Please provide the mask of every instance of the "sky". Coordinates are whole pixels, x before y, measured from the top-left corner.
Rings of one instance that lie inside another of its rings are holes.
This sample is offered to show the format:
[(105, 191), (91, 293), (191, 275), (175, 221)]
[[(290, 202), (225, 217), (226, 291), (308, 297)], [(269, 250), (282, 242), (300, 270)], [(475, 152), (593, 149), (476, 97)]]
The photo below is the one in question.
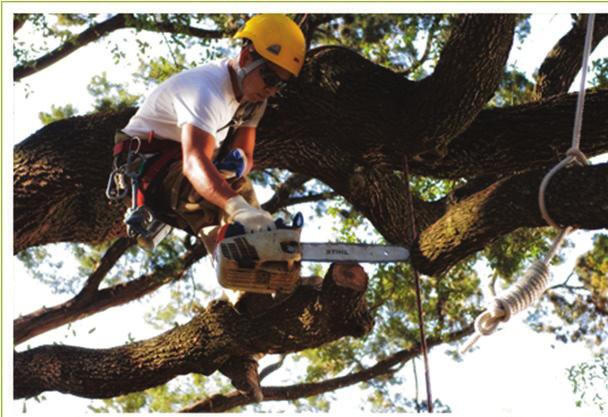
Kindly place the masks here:
[[(566, 376), (566, 368), (590, 358), (589, 351), (583, 346), (558, 344), (551, 335), (533, 333), (517, 315), (499, 333), (478, 342), (479, 348), (465, 356), (463, 361), (455, 362), (440, 348), (430, 354), (431, 377), (434, 397), (449, 405), (456, 414), (531, 415), (542, 414), (565, 415), (598, 413), (594, 408), (577, 409)], [(85, 89), (93, 76), (105, 70), (111, 82), (126, 82), (137, 69), (137, 63), (114, 65), (109, 57), (108, 42), (100, 42), (81, 49), (65, 59), (12, 88), (4, 76), (4, 103), (11, 103), (11, 107), (4, 105), (4, 175), (3, 202), (11, 201), (11, 190), (5, 179), (11, 176), (11, 146), (41, 128), (37, 112), (49, 110), (51, 105), (73, 104), (82, 114), (90, 109), (93, 101)], [(147, 306), (137, 302), (113, 309), (50, 332), (28, 341), (27, 345), (34, 346), (60, 341), (87, 347), (109, 347), (123, 343), (129, 336), (139, 339), (155, 336), (158, 331), (144, 325), (142, 319)], [(53, 294), (12, 260), (4, 249), (3, 318), (4, 381), (10, 381), (11, 320), (21, 314), (65, 301), (65, 297)], [(569, 28), (569, 9), (558, 15), (553, 14), (557, 6), (539, 8), (540, 13), (532, 18), (532, 30), (523, 47), (513, 49), (509, 60), (529, 75), (539, 66), (539, 60)], [(86, 412), (89, 400), (53, 393), (45, 393), (47, 400), (40, 403), (30, 399), (26, 403), (28, 413), (38, 415), (78, 415)], [(592, 233), (574, 232), (575, 247), (566, 250), (567, 263), (553, 270), (552, 284), (563, 280), (572, 269), (576, 257), (590, 248)], [(359, 391), (357, 387), (340, 390), (332, 410), (357, 413)], [(15, 415), (23, 410), (24, 401), (10, 401), (4, 383), (3, 408), (6, 415)], [(3, 238), (4, 247), (10, 247), (12, 206), (4, 205)], [(310, 224), (304, 230), (303, 241), (317, 240), (323, 224)], [(409, 381), (403, 387), (402, 395), (412, 396), (414, 392), (409, 362), (402, 371)], [(288, 376), (277, 373), (264, 382), (268, 385), (295, 383)], [(592, 59), (608, 56), (608, 41), (604, 40), (593, 54)], [(481, 5), (475, 11), (499, 11), (503, 4)], [(420, 398), (424, 398), (422, 362), (417, 362), (420, 387)], [(164, 303), (169, 292), (164, 290), (154, 295), (154, 303)], [(53, 5), (39, 4), (29, 11), (50, 11)], [(258, 190), (261, 202), (271, 195), (270, 190)], [(208, 271), (208, 260), (202, 260), (197, 268)], [(11, 68), (10, 57), (4, 60), (4, 74)], [(3, 52), (12, 50), (4, 35)], [(3, 28), (7, 28), (8, 14), (5, 7)], [(119, 31), (110, 37), (118, 41), (123, 35)], [(275, 412), (283, 408), (280, 402), (273, 405)], [(350, 5), (349, 10), (357, 11), (361, 5)], [(241, 6), (240, 11), (254, 7), (250, 4)], [(419, 11), (426, 11), (426, 5), (417, 5)], [(205, 12), (211, 11), (216, 5), (207, 5)], [(298, 7), (290, 3), (284, 10)], [(334, 11), (333, 5), (323, 11)], [(66, 276), (72, 273), (67, 266)], [(573, 85), (578, 89), (578, 80)]]

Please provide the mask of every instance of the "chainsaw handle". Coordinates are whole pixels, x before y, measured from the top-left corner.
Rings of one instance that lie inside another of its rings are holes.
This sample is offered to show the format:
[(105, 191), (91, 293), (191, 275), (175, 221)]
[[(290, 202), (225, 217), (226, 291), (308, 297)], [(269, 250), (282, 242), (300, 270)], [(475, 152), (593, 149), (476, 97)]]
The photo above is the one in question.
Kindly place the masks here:
[[(219, 229), (216, 238), (216, 242), (220, 243), (219, 242), (226, 238), (242, 235), (246, 234), (246, 230), (242, 224), (238, 222), (226, 224)], [(293, 230), (301, 229), (304, 223), (304, 219), (302, 213), (298, 212), (293, 218), (291, 225), (286, 225), (283, 219), (279, 218), (280, 219), (275, 220), (276, 230), (288, 229)]]

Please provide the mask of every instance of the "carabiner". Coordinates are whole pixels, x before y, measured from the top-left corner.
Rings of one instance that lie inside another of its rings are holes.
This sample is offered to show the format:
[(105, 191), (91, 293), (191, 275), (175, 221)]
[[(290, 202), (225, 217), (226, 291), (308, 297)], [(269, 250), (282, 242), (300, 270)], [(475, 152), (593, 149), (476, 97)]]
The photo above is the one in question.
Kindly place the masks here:
[(109, 200), (116, 201), (121, 200), (126, 197), (129, 190), (125, 187), (120, 186), (124, 184), (124, 178), (120, 178), (125, 175), (118, 169), (114, 169), (110, 174), (108, 179), (108, 183), (106, 189), (106, 196)]

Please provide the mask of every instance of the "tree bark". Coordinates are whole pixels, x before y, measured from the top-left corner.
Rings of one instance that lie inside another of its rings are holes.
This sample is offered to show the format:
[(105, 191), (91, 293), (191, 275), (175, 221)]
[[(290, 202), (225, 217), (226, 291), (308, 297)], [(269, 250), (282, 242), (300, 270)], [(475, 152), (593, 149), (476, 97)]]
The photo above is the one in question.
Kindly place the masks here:
[(281, 353), (297, 351), (318, 346), (345, 336), (361, 337), (371, 329), (373, 323), (367, 308), (364, 295), (367, 287), (367, 276), (359, 265), (332, 265), (327, 273), (321, 292), (309, 287), (299, 287), (292, 296), (280, 304), (254, 316), (240, 314), (226, 301), (215, 301), (203, 312), (189, 322), (151, 339), (107, 349), (89, 349), (71, 346), (47, 345), (14, 354), (14, 398), (30, 397), (51, 390), (89, 398), (106, 398), (146, 389), (166, 382), (178, 375), (194, 372), (209, 375), (231, 359), (261, 353)]
[[(440, 178), (465, 178), (470, 179), (488, 176), (502, 177), (533, 169), (551, 167), (561, 160), (571, 146), (577, 97), (577, 93), (557, 96), (543, 101), (505, 108), (496, 108), (484, 110), (470, 127), (449, 144), (445, 157), (440, 160), (423, 164), (412, 162), (412, 169), (416, 174)], [(586, 95), (581, 136), (581, 149), (589, 158), (608, 151), (608, 89), (593, 92), (588, 91)]]
[[(581, 70), (583, 50), (587, 27), (587, 19), (588, 15), (580, 15), (570, 31), (560, 39), (547, 55), (538, 72), (535, 93), (538, 98), (546, 98), (553, 95), (567, 93), (576, 76)], [(598, 14), (595, 18), (594, 30), (592, 40), (592, 51), (608, 34), (608, 14)]]
[[(538, 191), (542, 180), (547, 171), (536, 170), (499, 181), (476, 193), (450, 206), (444, 216), (422, 232), (411, 252), (413, 265), (420, 271), (429, 275), (438, 275), (443, 273), (456, 263), (479, 250), (499, 237), (511, 232), (520, 227), (541, 227), (546, 225), (538, 209)], [(559, 171), (550, 181), (546, 191), (546, 202), (550, 215), (558, 224), (572, 226), (584, 229), (598, 229), (608, 227), (608, 162), (600, 165), (583, 167), (575, 166)]]
[[(445, 155), (445, 148), (454, 137), (464, 131), (475, 119), (478, 114), (493, 95), (503, 75), (503, 71), (512, 45), (516, 15), (473, 14), (460, 17), (440, 55), (440, 59), (433, 74), (420, 82), (417, 86), (416, 100), (401, 108), (402, 116), (408, 125), (407, 136), (413, 137), (426, 153), (415, 152), (419, 158), (435, 160)], [(435, 123), (420, 123), (419, 120), (426, 120), (431, 117), (435, 119)], [(403, 137), (402, 145), (409, 141)]]
[(67, 119), (47, 125), (14, 147), (14, 247), (16, 252), (30, 246), (63, 241), (74, 241), (101, 243), (124, 235), (123, 219), (125, 208), (123, 204), (110, 204), (105, 197), (105, 189), (112, 164), (113, 133), (126, 125), (134, 110), (117, 113), (105, 113)]

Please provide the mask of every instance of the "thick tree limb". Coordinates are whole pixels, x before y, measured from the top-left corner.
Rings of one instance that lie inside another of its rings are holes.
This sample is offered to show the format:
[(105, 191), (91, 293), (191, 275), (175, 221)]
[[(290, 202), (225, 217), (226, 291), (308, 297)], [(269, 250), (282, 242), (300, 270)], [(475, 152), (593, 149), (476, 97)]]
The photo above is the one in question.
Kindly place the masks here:
[(137, 299), (156, 290), (167, 283), (179, 280), (192, 264), (204, 256), (206, 252), (202, 244), (198, 244), (178, 261), (176, 265), (160, 268), (149, 275), (145, 275), (131, 281), (100, 290), (87, 286), (75, 297), (64, 303), (48, 308), (44, 308), (14, 320), (14, 341), (15, 345), (22, 343), (38, 335), (63, 325), (89, 316), (100, 312), (112, 307), (118, 306)]
[[(499, 108), (484, 110), (470, 127), (450, 143), (444, 158), (435, 162), (427, 161), (423, 164), (412, 162), (412, 171), (417, 174), (440, 178), (475, 178), (487, 176), (506, 176), (519, 172), (536, 168), (552, 166), (561, 160), (571, 145), (577, 94), (571, 94), (552, 97), (544, 101), (506, 108)], [(608, 89), (586, 93), (581, 140), (581, 148), (588, 157), (608, 152)], [(398, 166), (397, 157), (390, 160), (394, 166)]]
[[(462, 132), (467, 128), (494, 93), (502, 76), (512, 43), (515, 24), (515, 15), (491, 15), (475, 14), (462, 16), (455, 26), (447, 43), (442, 51), (437, 67), (431, 76), (421, 81), (417, 86), (416, 102), (410, 102), (401, 109), (403, 118), (408, 121), (407, 138), (416, 138), (420, 149), (416, 154), (430, 150), (430, 154), (419, 156), (425, 159), (435, 159), (443, 154), (445, 147), (453, 137)], [(437, 121), (432, 124), (418, 123), (431, 117)], [(403, 143), (410, 140), (404, 138)]]
[(492, 95), (501, 77), (513, 37), (514, 15), (472, 15), (463, 17), (460, 25), (455, 28), (433, 75), (419, 82), (412, 82), (402, 76), (375, 64), (345, 48), (337, 47), (322, 47), (311, 51), (301, 75), (284, 94), (280, 109), (291, 115), (288, 119), (277, 117), (268, 112), (265, 127), (272, 127), (270, 137), (281, 131), (283, 137), (301, 138), (305, 142), (331, 142), (343, 149), (348, 149), (353, 153), (364, 154), (382, 147), (398, 150), (398, 155), (414, 156), (426, 152), (437, 152), (472, 122)]
[[(409, 207), (406, 202), (404, 193), (405, 187), (403, 180), (386, 162), (387, 157), (382, 147), (368, 149), (361, 154), (357, 153), (360, 149), (355, 149), (358, 145), (365, 146), (365, 143), (358, 144), (351, 142), (340, 147), (336, 143), (320, 142), (316, 140), (291, 138), (288, 152), (284, 153), (285, 158), (277, 159), (273, 149), (284, 148), (280, 141), (261, 139), (255, 153), (261, 159), (260, 166), (269, 162), (266, 158), (271, 158), (275, 166), (319, 179), (345, 198), (370, 221), (389, 242), (398, 243), (409, 243), (409, 224), (406, 220)], [(416, 199), (415, 204), (418, 225), (427, 226), (442, 214), (442, 206), (435, 204), (430, 204)]]
[[(16, 66), (13, 71), (14, 82), (42, 70), (64, 58), (80, 48), (105, 36), (119, 29), (128, 28), (133, 28), (140, 29), (143, 25), (138, 22), (138, 17), (131, 14), (118, 14), (106, 20), (92, 26), (65, 42), (57, 48), (43, 56), (35, 60)], [(212, 39), (218, 39), (226, 36), (226, 32), (206, 30), (185, 25), (180, 25), (170, 22), (159, 22), (152, 25), (147, 25), (144, 29), (159, 32), (176, 33), (197, 37)]]
[(105, 189), (112, 164), (112, 151), (114, 131), (125, 126), (135, 110), (128, 110), (120, 113), (105, 113), (62, 120), (46, 126), (14, 147), (14, 249), (16, 253), (27, 247), (59, 241), (78, 241), (94, 243), (101, 243), (124, 235), (124, 226), (122, 221), (126, 207), (121, 203), (111, 205), (105, 197)]
[(347, 335), (361, 337), (371, 329), (372, 321), (367, 311), (364, 295), (368, 277), (359, 265), (331, 265), (320, 292), (308, 287), (300, 287), (289, 299), (257, 316), (239, 315), (227, 301), (212, 302), (205, 311), (189, 322), (151, 339), (108, 349), (88, 349), (70, 346), (49, 345), (14, 354), (14, 392), (16, 398), (35, 396), (45, 391), (53, 390), (90, 398), (105, 398), (138, 391), (164, 383), (178, 375), (194, 372), (209, 375), (233, 357), (241, 357), (258, 353), (286, 353), (319, 346)]
[[(262, 387), (264, 401), (279, 401), (294, 400), (318, 395), (383, 376), (391, 375), (397, 371), (400, 365), (407, 362), (420, 354), (420, 347), (418, 345), (394, 353), (370, 367), (344, 376), (325, 380), (320, 382), (299, 384), (281, 387)], [(218, 394), (183, 409), (179, 412), (224, 412), (239, 406), (244, 406), (254, 402), (241, 393), (235, 391), (227, 394)], [(471, 325), (462, 330), (450, 334), (440, 340), (436, 339), (429, 339), (428, 344), (431, 348), (440, 344), (457, 341), (468, 335), (473, 333), (473, 326)]]
[[(478, 251), (498, 237), (511, 232), (520, 227), (541, 227), (546, 225), (540, 214), (538, 207), (538, 189), (546, 171), (536, 170), (499, 181), (450, 207), (442, 218), (421, 232), (418, 242), (412, 249), (412, 262), (417, 269), (428, 275), (437, 275), (445, 272), (453, 265), (470, 255)], [(546, 201), (550, 215), (558, 224), (578, 227), (584, 229), (596, 229), (608, 227), (608, 162), (595, 166), (583, 167), (575, 166), (558, 172), (549, 183), (547, 190)]]
[[(567, 93), (576, 76), (580, 71), (581, 67), (584, 43), (587, 26), (587, 15), (580, 15), (569, 32), (561, 38), (548, 54), (538, 71), (537, 82), (535, 89), (535, 94), (538, 99), (546, 98), (553, 95)], [(597, 14), (595, 19), (594, 30), (592, 41), (592, 51), (608, 34), (608, 14)]]

